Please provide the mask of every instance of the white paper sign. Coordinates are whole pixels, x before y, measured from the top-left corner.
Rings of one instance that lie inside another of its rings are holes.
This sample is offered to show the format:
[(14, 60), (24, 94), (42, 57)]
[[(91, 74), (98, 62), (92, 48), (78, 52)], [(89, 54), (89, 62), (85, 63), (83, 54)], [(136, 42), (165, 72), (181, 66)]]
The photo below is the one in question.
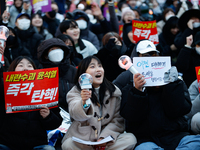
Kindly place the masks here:
[(72, 140), (82, 144), (89, 145), (98, 145), (109, 142), (115, 140), (111, 137), (113, 136), (109, 136), (105, 138), (98, 142), (85, 141), (80, 139), (73, 136), (72, 139)]
[(143, 86), (158, 86), (168, 84), (163, 81), (164, 76), (164, 73), (168, 71), (171, 67), (171, 62), (170, 57), (134, 57), (133, 60), (133, 64), (136, 70), (143, 75), (146, 81), (146, 84)]

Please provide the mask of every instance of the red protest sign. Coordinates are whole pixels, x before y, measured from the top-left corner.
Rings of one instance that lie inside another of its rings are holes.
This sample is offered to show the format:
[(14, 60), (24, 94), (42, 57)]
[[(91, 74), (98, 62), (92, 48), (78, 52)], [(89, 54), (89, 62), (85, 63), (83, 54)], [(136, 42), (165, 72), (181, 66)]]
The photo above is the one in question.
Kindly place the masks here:
[[(196, 67), (195, 66), (196, 72), (196, 73), (198, 85), (200, 84), (200, 66)], [(199, 90), (200, 92), (200, 86), (198, 86)]]
[(13, 113), (31, 111), (41, 109), (41, 106), (46, 106), (50, 108), (52, 108), (57, 107), (58, 101), (58, 81), (59, 77), (58, 73), (58, 69), (57, 67), (55, 68), (41, 69), (25, 71), (5, 72), (3, 74), (4, 85), (5, 103), (6, 113)]
[(157, 31), (156, 21), (155, 20), (153, 21), (140, 21), (132, 20), (132, 24), (133, 38), (134, 43), (136, 43), (141, 40), (143, 39), (147, 39), (151, 41), (155, 44), (159, 44), (158, 36)]

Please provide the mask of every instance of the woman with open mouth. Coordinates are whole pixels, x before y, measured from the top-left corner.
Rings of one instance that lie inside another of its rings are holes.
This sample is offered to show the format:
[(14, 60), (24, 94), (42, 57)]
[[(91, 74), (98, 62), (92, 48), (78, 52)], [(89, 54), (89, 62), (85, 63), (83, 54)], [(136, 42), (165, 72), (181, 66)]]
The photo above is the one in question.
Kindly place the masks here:
[[(73, 149), (80, 150), (86, 149), (88, 150), (92, 150), (97, 147), (106, 148), (106, 150), (112, 150), (110, 149), (121, 150), (132, 150), (135, 146), (137, 141), (134, 135), (129, 133), (124, 133), (124, 119), (120, 115), (121, 93), (119, 89), (104, 77), (104, 69), (100, 61), (97, 57), (93, 56), (89, 56), (82, 60), (79, 65), (75, 79), (76, 85), (69, 91), (67, 95), (67, 99), (69, 110), (70, 115), (72, 119), (72, 123), (70, 127), (64, 137), (62, 143), (62, 149), (65, 150)], [(78, 83), (79, 76), (85, 73), (89, 74), (93, 77), (92, 89), (82, 89)], [(86, 141), (98, 142), (112, 135), (113, 140), (95, 146), (93, 145), (88, 145), (79, 143), (72, 140), (72, 136)]]

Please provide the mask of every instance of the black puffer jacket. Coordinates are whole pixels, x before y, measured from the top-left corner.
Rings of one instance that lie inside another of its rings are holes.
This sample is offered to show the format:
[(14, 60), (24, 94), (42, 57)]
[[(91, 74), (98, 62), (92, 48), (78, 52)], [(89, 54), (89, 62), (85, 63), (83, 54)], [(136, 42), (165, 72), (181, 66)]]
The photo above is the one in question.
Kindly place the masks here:
[[(10, 114), (6, 114), (4, 96), (4, 92), (3, 81), (1, 77), (0, 82), (0, 98), (1, 96), (0, 103), (0, 143), (9, 147), (13, 150), (31, 150), (36, 146), (43, 145), (47, 145), (48, 143), (47, 138), (47, 134), (46, 130), (52, 130), (58, 128), (60, 125), (62, 120), (59, 118), (50, 110), (50, 115), (43, 119), (39, 112), (40, 111), (35, 111), (18, 113)], [(2, 74), (2, 70), (0, 70), (0, 74)]]
[[(44, 68), (58, 67), (59, 69), (59, 106), (68, 111), (68, 105), (66, 99), (66, 95), (69, 90), (74, 86), (74, 78), (77, 69), (71, 65), (69, 63), (68, 59), (70, 55), (69, 52), (70, 51), (63, 41), (57, 38), (51, 38), (53, 39), (49, 39), (42, 42), (38, 48), (38, 59)], [(56, 46), (54, 47), (60, 47), (63, 51), (64, 49), (64, 57), (62, 61), (58, 64), (56, 64), (45, 58), (45, 56), (47, 56), (49, 48)]]
[(5, 52), (4, 50), (4, 55), (8, 60), (10, 64), (13, 60), (19, 56), (30, 56), (31, 58), (30, 53), (25, 47), (22, 47), (22, 45), (20, 45), (21, 40), (18, 37), (15, 30), (13, 28), (9, 27), (7, 28), (11, 31), (12, 31), (15, 36), (10, 36), (7, 38)]
[(189, 135), (187, 122), (184, 117), (190, 110), (192, 105), (190, 99), (188, 91), (186, 86), (182, 80), (178, 80), (174, 82), (163, 86), (158, 87), (160, 88), (152, 87), (147, 87), (145, 91), (142, 92), (133, 87), (133, 83), (125, 87), (122, 92), (121, 114), (126, 120), (126, 131), (133, 133), (136, 137), (139, 144), (146, 142), (153, 142), (166, 150), (174, 150), (178, 145), (180, 141), (184, 136)]
[(127, 47), (127, 55), (130, 56), (132, 52), (132, 51), (136, 44), (131, 42), (128, 36), (128, 34), (131, 30), (132, 32), (132, 23), (126, 23), (128, 24), (124, 24), (123, 29), (123, 40), (125, 44)]
[(37, 48), (42, 41), (43, 37), (40, 34), (36, 33), (35, 28), (34, 30), (33, 26), (29, 26), (31, 27), (27, 30), (19, 30), (16, 26), (15, 28), (16, 34), (19, 39), (19, 45), (20, 45), (22, 49), (20, 51), (24, 53), (24, 55), (30, 57), (35, 63), (37, 67), (39, 64), (37, 57)]
[(190, 84), (195, 80), (196, 80), (197, 76), (196, 78), (196, 72), (195, 67), (200, 66), (200, 55), (196, 52), (195, 48), (188, 48), (184, 46), (181, 50), (178, 56), (176, 64), (175, 64), (177, 68), (178, 72), (182, 73), (183, 75), (183, 79), (188, 87), (189, 89)]
[(123, 42), (123, 44), (120, 50), (121, 51), (119, 51), (113, 47), (113, 49), (109, 49), (105, 46), (101, 49), (99, 50), (97, 54), (94, 55), (97, 56), (100, 60), (102, 64), (105, 71), (105, 76), (108, 80), (112, 82), (121, 72), (125, 71), (125, 70), (121, 68), (118, 64), (118, 60), (120, 56), (125, 55), (127, 51), (127, 48)]

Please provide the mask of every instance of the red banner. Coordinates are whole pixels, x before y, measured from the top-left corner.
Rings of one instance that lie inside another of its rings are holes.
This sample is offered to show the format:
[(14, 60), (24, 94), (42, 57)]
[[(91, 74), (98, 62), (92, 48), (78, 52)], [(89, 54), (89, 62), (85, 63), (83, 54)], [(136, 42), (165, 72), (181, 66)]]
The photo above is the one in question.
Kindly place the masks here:
[(157, 31), (157, 27), (155, 19), (154, 21), (140, 21), (132, 20), (132, 24), (133, 38), (134, 43), (136, 43), (141, 40), (143, 39), (147, 39), (151, 41), (155, 44), (159, 44), (158, 36)]
[(52, 108), (57, 107), (58, 101), (58, 83), (59, 77), (58, 73), (58, 69), (57, 67), (55, 68), (41, 69), (26, 71), (5, 72), (3, 73), (4, 85), (5, 103), (6, 113), (13, 113), (22, 112), (33, 111), (41, 109), (41, 106), (46, 106), (50, 108)]
[[(200, 66), (196, 67), (195, 66), (196, 72), (196, 73), (198, 85), (200, 85)], [(200, 86), (198, 86), (199, 90), (200, 92)]]

